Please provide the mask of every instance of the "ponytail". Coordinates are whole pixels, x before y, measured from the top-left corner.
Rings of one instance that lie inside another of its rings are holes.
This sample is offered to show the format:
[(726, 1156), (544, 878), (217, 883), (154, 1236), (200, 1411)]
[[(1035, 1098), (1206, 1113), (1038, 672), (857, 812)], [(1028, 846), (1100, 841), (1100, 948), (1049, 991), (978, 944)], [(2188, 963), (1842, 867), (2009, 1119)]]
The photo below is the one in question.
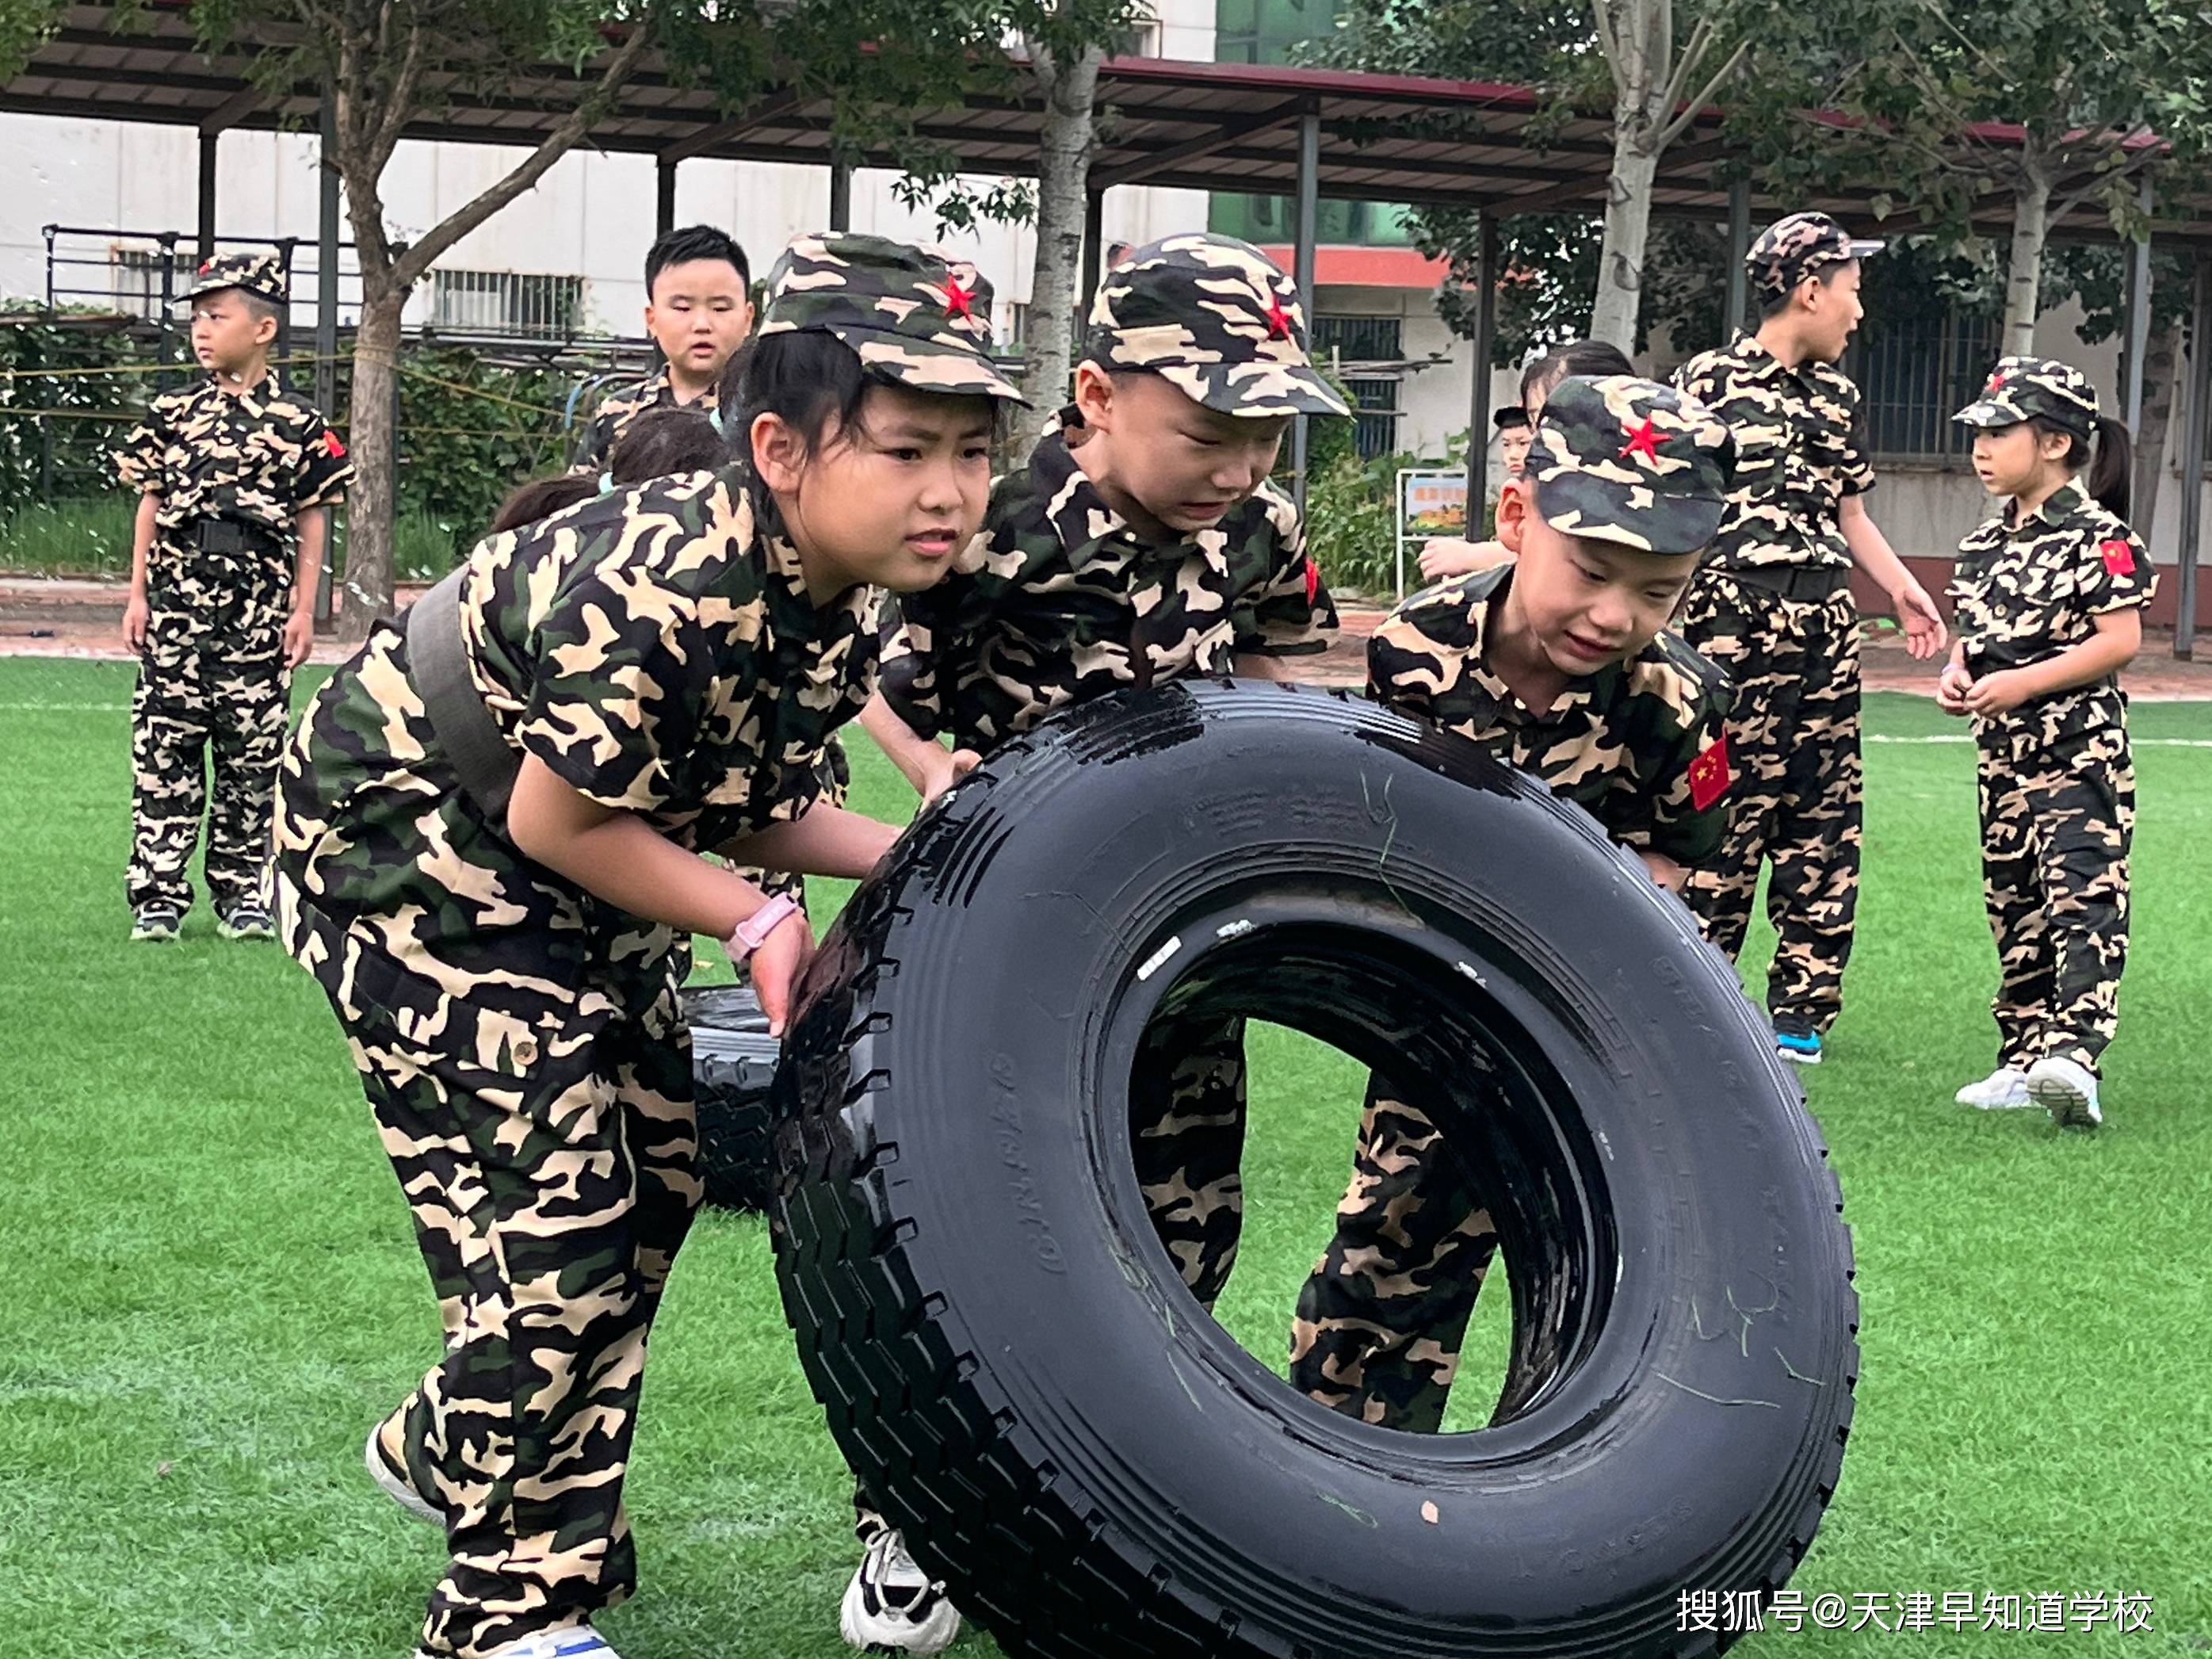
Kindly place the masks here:
[(2132, 441), (2125, 426), (2114, 417), (2099, 416), (2095, 420), (2093, 441), (2044, 416), (2032, 416), (2028, 423), (2039, 433), (2063, 434), (2069, 442), (2063, 464), (2074, 474), (2087, 467), (2087, 489), (2092, 498), (2117, 517), (2125, 520), (2130, 507), (2133, 461)]
[(2130, 506), (2133, 465), (2132, 441), (2126, 427), (2116, 418), (2100, 416), (2097, 420), (2094, 455), (2087, 482), (2088, 493), (2106, 509), (2124, 520), (2128, 518)]

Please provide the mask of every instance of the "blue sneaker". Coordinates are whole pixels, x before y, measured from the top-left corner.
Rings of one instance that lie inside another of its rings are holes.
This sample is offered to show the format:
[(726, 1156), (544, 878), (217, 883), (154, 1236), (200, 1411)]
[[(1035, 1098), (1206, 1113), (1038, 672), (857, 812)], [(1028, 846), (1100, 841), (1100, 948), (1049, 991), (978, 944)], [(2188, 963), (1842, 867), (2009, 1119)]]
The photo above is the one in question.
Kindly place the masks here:
[(1822, 1040), (1818, 1033), (1808, 1030), (1785, 1030), (1778, 1029), (1775, 1033), (1775, 1041), (1778, 1054), (1785, 1060), (1799, 1066), (1809, 1066), (1820, 1065), (1822, 1056)]

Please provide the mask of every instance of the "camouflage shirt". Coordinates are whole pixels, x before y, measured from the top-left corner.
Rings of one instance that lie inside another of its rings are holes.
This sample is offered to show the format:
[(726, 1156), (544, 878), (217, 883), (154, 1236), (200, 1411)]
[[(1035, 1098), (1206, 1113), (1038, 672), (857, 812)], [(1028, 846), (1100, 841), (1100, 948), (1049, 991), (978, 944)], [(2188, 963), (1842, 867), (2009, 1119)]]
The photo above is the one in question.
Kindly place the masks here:
[(1465, 737), (1587, 810), (1617, 842), (1692, 866), (1713, 856), (1727, 828), (1724, 799), (1729, 780), (1724, 730), (1732, 690), (1723, 672), (1672, 634), (1662, 633), (1633, 659), (1577, 680), (1542, 714), (1530, 711), (1482, 659), (1493, 606), (1503, 603), (1515, 568), (1509, 563), (1449, 580), (1404, 600), (1377, 629), (1369, 646), (1369, 696)]
[[(652, 409), (676, 406), (678, 401), (665, 366), (640, 381), (609, 393), (600, 400), (580, 441), (569, 471), (574, 473), (598, 473), (606, 468), (614, 446), (624, 429), (640, 415)], [(692, 405), (710, 411), (719, 408), (720, 384), (710, 386)]]
[[(476, 686), (507, 738), (594, 802), (634, 811), (678, 845), (702, 851), (803, 813), (822, 793), (828, 738), (865, 704), (873, 686), (873, 590), (858, 587), (821, 608), (810, 599), (793, 547), (763, 526), (745, 472), (738, 468), (653, 480), (480, 543), (471, 556), (460, 613)], [(332, 929), (423, 971), (514, 972), (551, 952), (531, 974), (599, 973), (650, 992), (673, 940), (670, 929), (641, 922), (524, 857), (459, 787), (409, 677), (404, 623), (387, 620), (317, 696), (284, 762), (276, 841), (291, 908), (325, 930), (321, 960), (336, 960)], [(298, 955), (301, 929), (287, 917)]]
[(1725, 570), (1784, 566), (1842, 568), (1851, 562), (1838, 523), (1841, 499), (1869, 491), (1875, 481), (1859, 431), (1860, 394), (1855, 385), (1834, 366), (1809, 362), (1796, 370), (1784, 365), (1750, 333), (1730, 346), (1697, 356), (1676, 371), (1674, 384), (1703, 401), (1730, 427), (1736, 443), (1735, 486), (1706, 567)]
[[(1964, 663), (1975, 676), (2043, 662), (2094, 637), (2095, 617), (2148, 604), (2154, 592), (2155, 573), (2143, 544), (2124, 523), (2088, 497), (2079, 483), (2068, 483), (2021, 522), (2013, 523), (2010, 508), (1977, 528), (1962, 541), (1950, 589)], [(2033, 701), (1995, 718), (1973, 717), (1976, 735), (2039, 746), (2058, 738), (2124, 723), (2125, 702), (2115, 676)]]
[(1030, 727), (1055, 709), (1115, 690), (1184, 675), (1226, 674), (1238, 652), (1284, 655), (1322, 652), (1337, 623), (1334, 605), (1304, 549), (1303, 527), (1291, 499), (1268, 483), (1212, 527), (1164, 545), (1145, 540), (1108, 505), (1080, 466), (1066, 434), (1082, 428), (1073, 409), (1038, 445), (1027, 465), (996, 483), (984, 529), (938, 586), (903, 597), (885, 633), (882, 690), (900, 717), (925, 737), (950, 732), (958, 744), (984, 752)]
[(274, 544), (267, 554), (274, 579), (289, 583), (291, 574), (284, 561), (302, 510), (338, 502), (353, 472), (346, 450), (324, 416), (307, 404), (290, 396), (274, 373), (240, 394), (225, 393), (210, 377), (155, 398), (144, 419), (131, 430), (114, 456), (118, 475), (126, 485), (161, 497), (155, 521), (162, 531), (179, 532), (198, 519), (223, 519), (269, 532)]

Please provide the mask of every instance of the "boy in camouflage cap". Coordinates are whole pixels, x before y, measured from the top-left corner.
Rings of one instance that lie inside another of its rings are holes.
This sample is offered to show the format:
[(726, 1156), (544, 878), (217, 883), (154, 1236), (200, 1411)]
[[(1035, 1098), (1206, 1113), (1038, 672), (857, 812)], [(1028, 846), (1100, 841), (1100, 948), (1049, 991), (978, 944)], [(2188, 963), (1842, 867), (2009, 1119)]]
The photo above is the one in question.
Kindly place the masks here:
[(1856, 564), (1888, 592), (1915, 658), (1932, 658), (1945, 642), (1942, 616), (1867, 512), (1864, 499), (1875, 483), (1860, 430), (1858, 389), (1837, 367), (1861, 318), (1861, 262), (1881, 245), (1854, 239), (1826, 214), (1797, 213), (1772, 224), (1749, 249), (1746, 268), (1762, 318), (1754, 331), (1684, 364), (1674, 380), (1730, 424), (1739, 444), (1738, 482), (1728, 513), (1679, 623), (1684, 638), (1728, 671), (1737, 689), (1730, 726), (1733, 761), (1743, 781), (1723, 850), (1684, 892), (1714, 944), (1733, 957), (1742, 949), (1762, 866), (1771, 866), (1766, 904), (1779, 939), (1768, 979), (1767, 1007), (1782, 1057), (1802, 1065), (1820, 1062), (1825, 1034), (1837, 1016), (1854, 929), (1861, 845), (1858, 619), (1849, 577)]
[[(1403, 602), (1376, 630), (1369, 649), (1370, 696), (1468, 738), (1583, 807), (1670, 889), (1720, 847), (1733, 777), (1724, 722), (1731, 690), (1723, 673), (1665, 629), (1721, 521), (1732, 483), (1735, 446), (1725, 424), (1694, 398), (1650, 380), (1619, 376), (1564, 380), (1544, 402), (1524, 471), (1501, 490), (1498, 526), (1514, 561), (1452, 578)], [(1468, 1321), (1498, 1241), (1463, 1165), (1418, 1106), (1418, 1080), (1370, 1078), (1352, 1182), (1337, 1211), (1337, 1234), (1301, 1294), (1292, 1335), (1291, 1383), (1313, 1398), (1371, 1424), (1421, 1432), (1438, 1430)]]
[(614, 1659), (590, 1620), (634, 1589), (637, 1565), (623, 1495), (651, 1322), (700, 1194), (689, 1047), (668, 961), (678, 938), (702, 933), (751, 966), (764, 1009), (780, 1025), (813, 944), (804, 915), (706, 855), (859, 878), (898, 833), (822, 800), (825, 744), (872, 695), (878, 593), (933, 583), (981, 525), (996, 407), (1014, 392), (990, 362), (980, 292), (939, 255), (870, 237), (799, 238), (771, 276), (768, 322), (724, 410), (739, 455), (726, 468), (648, 481), (488, 540), (404, 618), (384, 622), (317, 696), (286, 759), (276, 836), (286, 944), (330, 996), (413, 1218), (445, 1320), (445, 1357), (366, 1439), (370, 1476), (410, 1513), (442, 1524), (450, 1560), (430, 1598), (419, 1650), (428, 1659)]
[[(887, 623), (881, 695), (865, 720), (924, 798), (933, 798), (990, 750), (1062, 707), (1185, 675), (1287, 677), (1290, 659), (1322, 651), (1337, 622), (1292, 500), (1267, 480), (1292, 419), (1348, 410), (1310, 361), (1301, 299), (1286, 276), (1255, 246), (1224, 235), (1187, 233), (1133, 250), (1104, 275), (1094, 303), (1072, 402), (1027, 462), (995, 484), (985, 532), (939, 588), (906, 596)], [(1245, 1064), (1241, 1021), (1153, 1028), (1133, 1086), (1136, 1162), (1156, 1227), (1197, 1297), (1209, 1306), (1229, 1275), (1240, 1231)], [(929, 1595), (887, 1605), (882, 1584), (919, 1583), (896, 1536), (863, 1501), (858, 1529), (869, 1551), (845, 1602), (844, 1632), (854, 1644), (933, 1653), (957, 1632), (950, 1607)]]
[[(1960, 635), (1938, 684), (1939, 706), (1971, 721), (1977, 746), (1986, 906), (1999, 957), (2000, 983), (1991, 1007), (2000, 1034), (1996, 1070), (1957, 1093), (1960, 1103), (1992, 1110), (2041, 1104), (2061, 1126), (2090, 1127), (2102, 1122), (2099, 1067), (2117, 1027), (2117, 993), (2127, 952), (2134, 779), (2119, 672), (2141, 647), (2142, 610), (2155, 592), (2154, 573), (2144, 544), (2125, 523), (2132, 456), (2125, 428), (2101, 414), (2094, 387), (2078, 370), (2054, 360), (2014, 356), (1999, 362), (1979, 398), (1954, 417), (1974, 430), (1975, 471), (2004, 508), (1961, 542), (1951, 588)], [(2087, 487), (2075, 476), (2094, 452)]]
[(133, 834), (125, 884), (135, 940), (173, 942), (192, 898), (186, 873), (204, 810), (208, 830), (204, 874), (220, 935), (241, 940), (273, 938), (265, 883), (271, 794), (289, 714), (289, 677), (312, 649), (313, 600), (334, 507), (352, 472), (344, 447), (323, 416), (283, 385), (267, 362), (287, 301), (283, 267), (275, 253), (234, 253), (204, 263), (189, 294), (194, 354), (208, 378), (157, 398), (115, 455), (120, 479), (138, 494), (124, 641), (141, 660), (132, 704)]
[(571, 471), (597, 474), (605, 469), (617, 441), (639, 415), (655, 408), (696, 406), (710, 413), (719, 406), (722, 374), (751, 330), (753, 316), (749, 264), (741, 245), (719, 228), (702, 224), (666, 230), (648, 248), (643, 267), (646, 288), (645, 326), (664, 360), (659, 368), (641, 380), (611, 391), (599, 403), (579, 446)]

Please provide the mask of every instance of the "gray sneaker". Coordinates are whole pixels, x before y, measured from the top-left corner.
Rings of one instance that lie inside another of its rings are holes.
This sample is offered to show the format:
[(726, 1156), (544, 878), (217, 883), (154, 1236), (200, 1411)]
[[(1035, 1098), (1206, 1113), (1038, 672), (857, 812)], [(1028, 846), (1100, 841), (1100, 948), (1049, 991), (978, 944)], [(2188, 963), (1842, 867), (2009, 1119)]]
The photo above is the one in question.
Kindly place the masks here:
[(135, 912), (130, 938), (134, 942), (173, 943), (179, 939), (181, 915), (176, 909), (165, 905), (149, 904), (140, 908)]
[(276, 936), (274, 922), (265, 908), (256, 901), (245, 901), (217, 917), (217, 933), (222, 939), (233, 940), (271, 940)]

